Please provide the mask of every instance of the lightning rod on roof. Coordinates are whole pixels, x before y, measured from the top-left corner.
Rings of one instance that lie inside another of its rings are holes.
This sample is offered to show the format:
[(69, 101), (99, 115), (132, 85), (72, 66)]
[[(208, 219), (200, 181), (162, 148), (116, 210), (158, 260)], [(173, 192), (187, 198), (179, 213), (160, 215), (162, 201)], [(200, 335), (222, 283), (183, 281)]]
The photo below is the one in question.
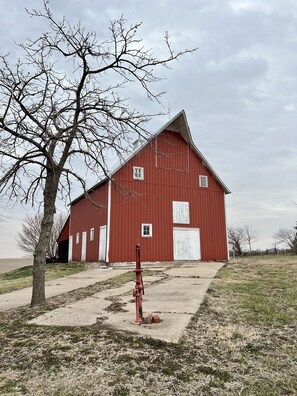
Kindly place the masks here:
[(170, 103), (168, 100), (168, 108), (169, 122), (171, 119), (171, 112)]

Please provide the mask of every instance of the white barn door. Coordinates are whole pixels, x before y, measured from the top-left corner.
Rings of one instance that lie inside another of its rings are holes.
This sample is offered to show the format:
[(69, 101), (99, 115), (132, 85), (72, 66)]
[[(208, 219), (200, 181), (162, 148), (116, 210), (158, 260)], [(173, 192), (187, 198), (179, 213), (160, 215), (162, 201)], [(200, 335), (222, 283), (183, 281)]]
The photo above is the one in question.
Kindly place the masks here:
[(69, 236), (68, 254), (68, 261), (70, 262), (72, 261), (73, 249), (73, 236)]
[(100, 227), (99, 242), (99, 261), (106, 261), (106, 225)]
[(82, 232), (82, 238), (81, 255), (81, 262), (82, 262), (86, 261), (86, 253), (87, 237), (87, 232)]
[(199, 229), (193, 228), (173, 228), (173, 236), (174, 256), (174, 260), (201, 260), (200, 247), (200, 236)]

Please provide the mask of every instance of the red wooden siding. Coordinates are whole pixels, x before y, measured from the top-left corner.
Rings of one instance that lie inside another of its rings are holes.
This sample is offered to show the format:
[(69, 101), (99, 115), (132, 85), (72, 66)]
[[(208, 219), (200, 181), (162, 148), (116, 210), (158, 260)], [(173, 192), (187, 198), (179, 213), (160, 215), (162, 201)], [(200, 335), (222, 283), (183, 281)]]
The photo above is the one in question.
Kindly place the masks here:
[[(82, 232), (87, 232), (87, 238), (86, 261), (98, 261), (99, 247), (99, 234), (100, 226), (107, 224), (107, 195), (108, 183), (106, 182), (90, 194), (90, 199), (95, 203), (100, 205), (100, 207), (96, 206), (88, 199), (83, 198), (74, 203), (71, 208), (70, 221), (70, 226), (69, 235), (73, 237), (73, 252), (72, 257), (73, 261), (81, 261), (82, 236)], [(94, 228), (94, 240), (90, 242), (90, 232), (91, 228)], [(76, 233), (80, 233), (79, 243), (76, 245)]]
[(68, 240), (69, 236), (69, 217), (68, 217), (66, 222), (59, 236), (58, 241), (58, 242), (62, 242), (63, 241)]
[(155, 167), (169, 170), (182, 171), (189, 171), (189, 146), (185, 147), (183, 138), (179, 135), (173, 132), (165, 131), (161, 134), (154, 140), (153, 145), (155, 152)]
[[(111, 196), (111, 212), (109, 257), (111, 262), (135, 261), (135, 244), (140, 242), (142, 261), (173, 261), (173, 227), (191, 227), (200, 229), (201, 255), (201, 260), (224, 260), (228, 259), (227, 252), (226, 227), (223, 189), (182, 137), (176, 132), (165, 131), (156, 138), (128, 162), (125, 166), (118, 170), (114, 176), (115, 182), (123, 188), (123, 194), (118, 193), (113, 185)], [(185, 225), (173, 224), (172, 213), (172, 201), (182, 201), (189, 202), (190, 210), (190, 224)], [(133, 180), (132, 172), (133, 166), (144, 167), (144, 180)], [(141, 237), (141, 223), (152, 224), (152, 238)], [(199, 188), (199, 175), (208, 176), (208, 188)]]

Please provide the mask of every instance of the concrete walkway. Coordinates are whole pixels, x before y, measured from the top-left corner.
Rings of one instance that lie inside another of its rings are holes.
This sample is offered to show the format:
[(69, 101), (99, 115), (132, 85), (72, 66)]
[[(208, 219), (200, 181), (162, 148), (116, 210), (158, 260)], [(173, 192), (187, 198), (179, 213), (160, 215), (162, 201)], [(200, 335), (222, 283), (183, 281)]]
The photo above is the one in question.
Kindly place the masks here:
[[(217, 272), (225, 264), (212, 262), (197, 262), (183, 264), (177, 267), (158, 268), (160, 275), (144, 277), (145, 293), (143, 300), (144, 317), (150, 313), (158, 313), (161, 318), (161, 323), (148, 325), (132, 325), (131, 321), (135, 318), (135, 303), (132, 297), (132, 291), (134, 287), (134, 282), (130, 282), (118, 288), (109, 289), (95, 294), (91, 297), (86, 298), (64, 307), (59, 308), (46, 313), (30, 321), (29, 324), (52, 326), (87, 326), (94, 325), (100, 328), (108, 328), (145, 337), (150, 337), (170, 342), (178, 342), (191, 317), (196, 313), (204, 299), (206, 292)], [(114, 270), (111, 272), (120, 271), (115, 274), (119, 274), (121, 270)]]
[[(129, 271), (129, 269), (92, 269), (90, 270), (84, 271), (73, 275), (55, 279), (56, 280), (48, 281), (45, 284), (46, 298), (55, 296), (92, 285), (98, 282), (101, 282), (125, 273)], [(31, 301), (32, 291), (32, 287), (28, 287), (23, 289), (0, 295), (0, 312), (19, 307), (29, 305)]]

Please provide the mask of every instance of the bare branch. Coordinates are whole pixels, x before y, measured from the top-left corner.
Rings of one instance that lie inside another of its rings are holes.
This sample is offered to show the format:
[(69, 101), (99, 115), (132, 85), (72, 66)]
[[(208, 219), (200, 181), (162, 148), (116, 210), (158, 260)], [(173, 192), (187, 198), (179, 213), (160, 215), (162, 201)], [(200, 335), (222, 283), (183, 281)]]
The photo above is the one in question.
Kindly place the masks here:
[(285, 246), (289, 249), (293, 251), (293, 253), (297, 254), (297, 227), (293, 227), (289, 228), (287, 227), (283, 227), (278, 230), (278, 231), (274, 233), (273, 237), (275, 240), (277, 244), (281, 244)]
[(245, 237), (245, 232), (243, 227), (237, 227), (229, 226), (227, 230), (228, 236), (228, 240), (229, 244), (236, 254), (240, 256), (242, 255), (245, 243), (246, 238)]
[(245, 225), (244, 228), (245, 239), (245, 243), (248, 245), (250, 253), (252, 252), (252, 244), (257, 240), (258, 236), (257, 232), (249, 226), (247, 225)]
[(45, 301), (44, 288), (40, 287), (44, 279), (44, 260), (53, 224), (57, 196), (70, 197), (72, 182), (79, 181), (85, 194), (87, 189), (84, 175), (89, 172), (109, 178), (110, 173), (107, 161), (108, 152), (122, 161), (136, 137), (148, 138), (147, 123), (153, 117), (162, 113), (149, 114), (131, 109), (127, 98), (124, 93), (131, 83), (139, 86), (149, 99), (159, 104), (164, 93), (156, 90), (156, 84), (160, 79), (156, 72), (161, 68), (169, 68), (172, 63), (187, 53), (193, 53), (195, 49), (174, 52), (167, 32), (164, 38), (166, 55), (160, 58), (154, 55), (151, 49), (146, 49), (138, 33), (141, 23), (136, 23), (129, 26), (123, 16), (110, 24), (110, 37), (100, 41), (95, 31), (88, 31), (79, 23), (71, 25), (66, 18), (57, 20), (50, 9), (48, 0), (44, 0), (42, 10), (27, 11), (30, 16), (42, 19), (48, 26), (47, 31), (34, 39), (19, 45), (24, 55), (13, 67), (9, 63), (7, 56), (0, 57), (0, 194), (10, 199), (33, 204), (39, 202), (43, 205), (40, 235), (35, 250), (32, 305)]
[[(26, 216), (24, 220), (22, 226), (22, 230), (18, 234), (16, 238), (17, 243), (18, 247), (22, 250), (27, 254), (34, 255), (38, 241), (40, 236), (43, 214), (39, 213), (31, 216)], [(52, 259), (57, 258), (57, 240), (60, 233), (65, 223), (66, 219), (66, 215), (61, 213), (56, 215), (51, 233), (50, 240), (47, 249), (47, 258)]]

